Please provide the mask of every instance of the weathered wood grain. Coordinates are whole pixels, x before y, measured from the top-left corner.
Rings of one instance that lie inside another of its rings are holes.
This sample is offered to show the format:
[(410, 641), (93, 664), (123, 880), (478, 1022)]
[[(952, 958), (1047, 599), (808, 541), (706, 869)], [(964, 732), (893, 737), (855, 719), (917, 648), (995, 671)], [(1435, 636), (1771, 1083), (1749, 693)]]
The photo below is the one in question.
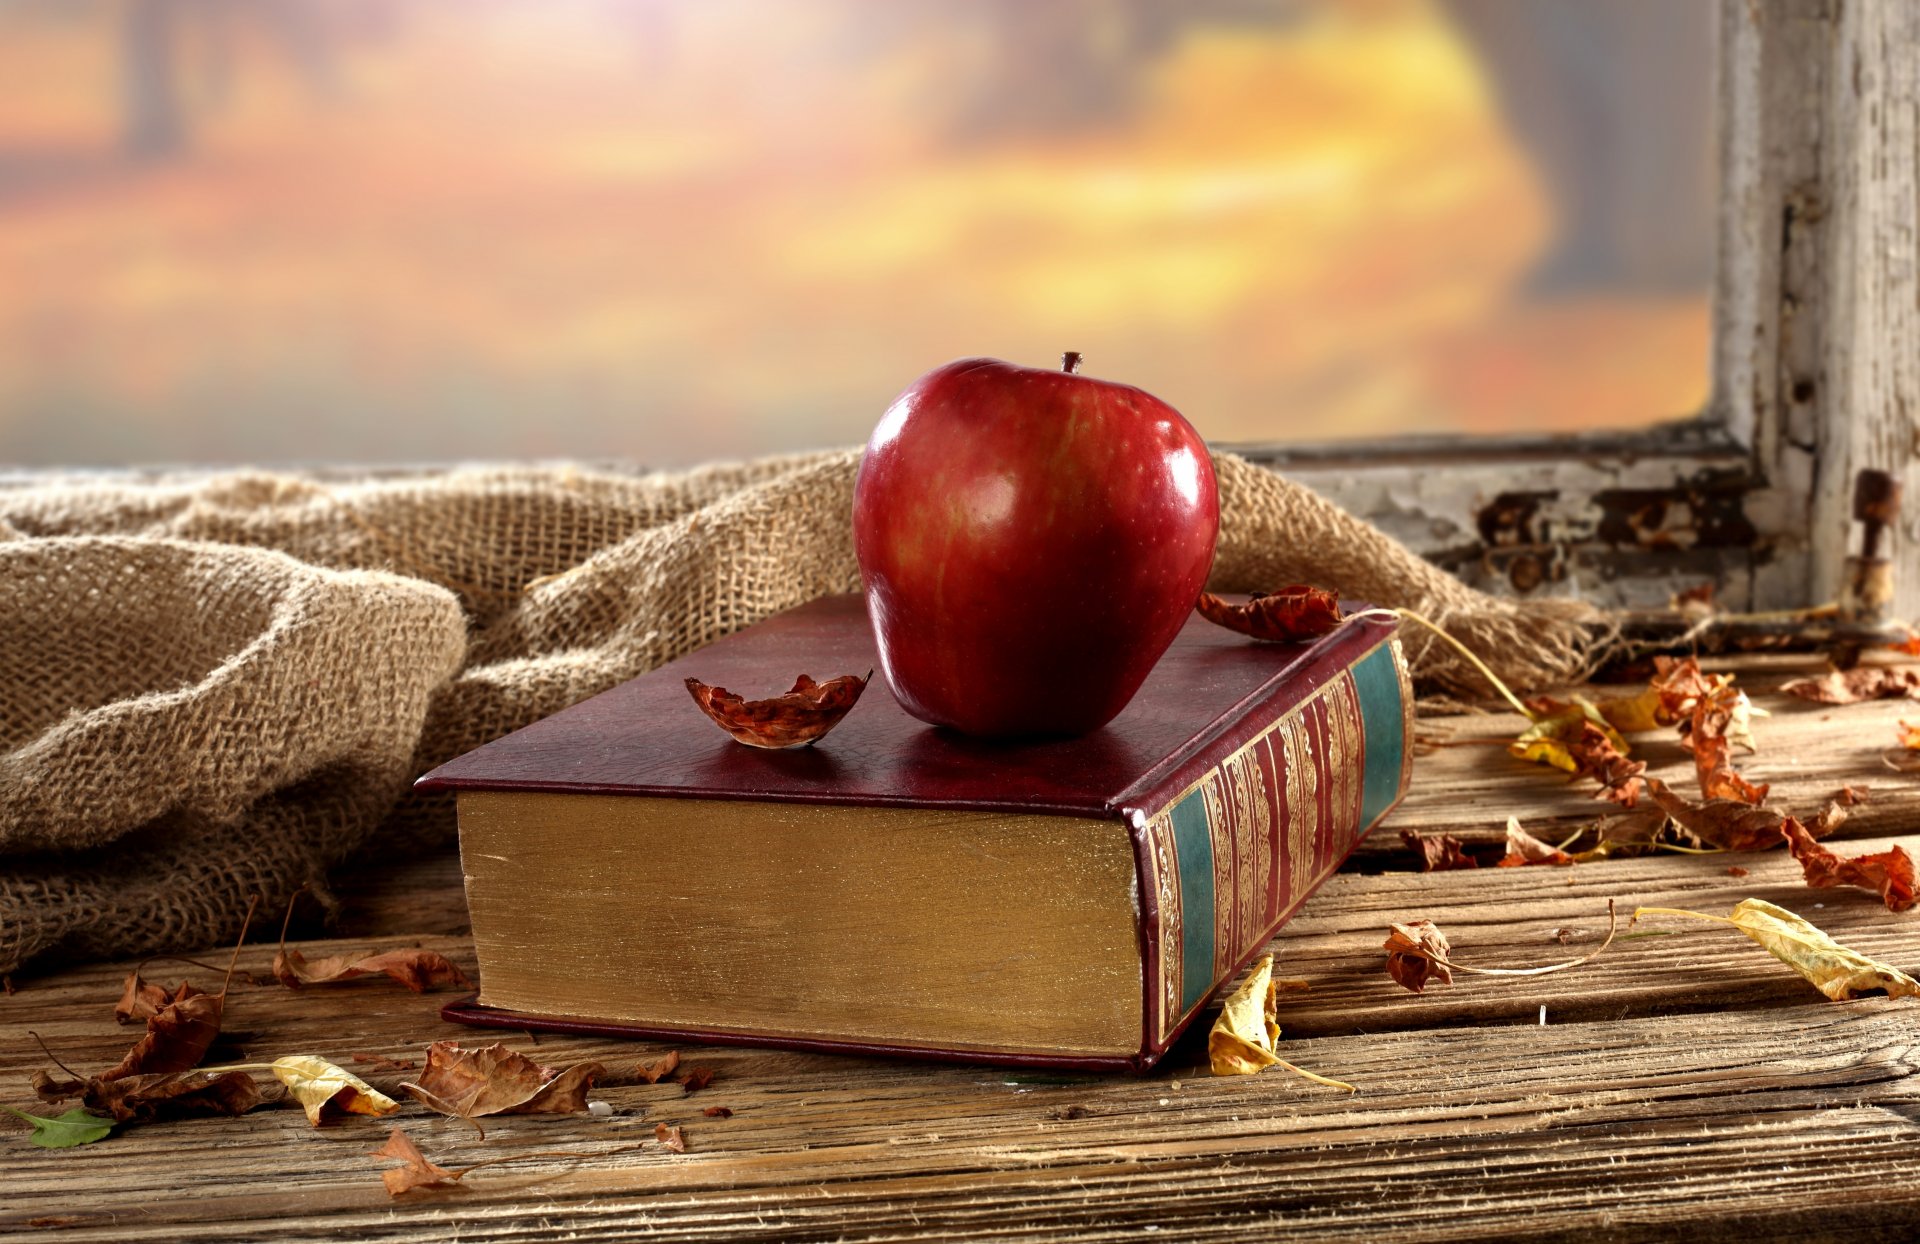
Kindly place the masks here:
[[(640, 1082), (635, 1069), (670, 1046), (505, 1033), (509, 1043), (553, 1066), (592, 1057), (610, 1068), (597, 1093), (616, 1116), (495, 1119), (485, 1138), (410, 1103), (396, 1119), (443, 1166), (526, 1152), (528, 1161), (476, 1171), (468, 1188), (390, 1200), (377, 1180), (386, 1122), (356, 1119), (315, 1129), (285, 1104), (242, 1117), (146, 1124), (83, 1150), (37, 1151), (11, 1116), (0, 1119), (0, 1238), (96, 1240), (480, 1240), (657, 1238), (667, 1240), (1143, 1239), (1366, 1239), (1910, 1238), (1920, 1226), (1920, 1004), (1873, 999), (1833, 1004), (1735, 931), (1710, 923), (1651, 918), (1586, 966), (1532, 979), (1461, 978), (1414, 996), (1383, 975), (1388, 923), (1428, 916), (1448, 932), (1461, 963), (1526, 967), (1580, 955), (1599, 943), (1610, 897), (1624, 922), (1636, 903), (1723, 913), (1742, 897), (1761, 896), (1803, 913), (1854, 948), (1920, 969), (1920, 915), (1892, 915), (1863, 890), (1809, 891), (1785, 852), (1649, 857), (1584, 865), (1416, 874), (1392, 830), (1403, 824), (1497, 842), (1510, 810), (1543, 834), (1606, 811), (1557, 776), (1478, 743), (1422, 754), (1412, 795), (1391, 823), (1273, 942), (1281, 973), (1314, 983), (1282, 1007), (1287, 1058), (1362, 1087), (1353, 1098), (1273, 1071), (1240, 1080), (1208, 1076), (1201, 1033), (1190, 1034), (1152, 1077), (1069, 1078), (765, 1051), (683, 1049), (718, 1074), (702, 1093)], [(1879, 762), (1906, 704), (1815, 708), (1763, 692), (1758, 754), (1742, 765), (1800, 807), (1847, 783), (1873, 786), (1841, 850), (1920, 849), (1920, 782)], [(234, 985), (219, 1061), (313, 1052), (349, 1064), (354, 1052), (418, 1059), (431, 1039), (494, 1040), (437, 1019), (445, 994), (416, 996), (380, 982), (286, 991), (265, 977), (271, 946), (247, 948), (240, 963), (267, 983)], [(83, 967), (31, 980), (0, 1002), (0, 1103), (30, 1106), (27, 1075), (46, 1064), (28, 1029), (84, 1071), (108, 1066), (138, 1034), (111, 1021), (126, 964)], [(340, 936), (303, 945), (312, 954), (430, 945), (472, 969), (457, 858), (449, 853), (340, 879)], [(1511, 738), (1517, 717), (1423, 718), (1420, 731), (1461, 740)], [(1805, 662), (1743, 659), (1742, 685), (1775, 684)], [(1648, 740), (1641, 749), (1684, 787), (1691, 763), (1672, 743)], [(656, 1122), (683, 1126), (690, 1152), (674, 1155), (652, 1140)], [(148, 975), (211, 984), (206, 970), (159, 961)], [(400, 1076), (368, 1075), (392, 1091)]]

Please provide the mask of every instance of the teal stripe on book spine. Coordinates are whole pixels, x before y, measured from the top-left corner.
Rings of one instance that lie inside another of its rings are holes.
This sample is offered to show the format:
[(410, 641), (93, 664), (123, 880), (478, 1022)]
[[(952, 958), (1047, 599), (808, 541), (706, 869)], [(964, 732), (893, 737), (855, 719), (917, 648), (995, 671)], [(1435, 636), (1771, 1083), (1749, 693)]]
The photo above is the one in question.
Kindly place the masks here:
[(1361, 826), (1371, 825), (1398, 797), (1406, 746), (1404, 706), (1397, 664), (1390, 644), (1383, 644), (1351, 668), (1358, 695), (1364, 728), (1365, 754)]
[(1174, 833), (1179, 879), (1181, 911), (1185, 914), (1182, 930), (1182, 992), (1179, 1013), (1184, 1014), (1200, 1001), (1213, 985), (1214, 937), (1214, 867), (1212, 843), (1204, 795), (1197, 787), (1174, 806), (1169, 819)]

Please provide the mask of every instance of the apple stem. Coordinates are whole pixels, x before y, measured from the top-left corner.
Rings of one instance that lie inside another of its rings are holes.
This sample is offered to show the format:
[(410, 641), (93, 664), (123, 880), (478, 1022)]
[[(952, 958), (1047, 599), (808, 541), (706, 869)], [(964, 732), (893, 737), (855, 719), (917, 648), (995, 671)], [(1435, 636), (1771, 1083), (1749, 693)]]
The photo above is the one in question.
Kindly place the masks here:
[(1062, 360), (1062, 371), (1071, 374), (1076, 373), (1082, 359), (1082, 354), (1077, 351), (1068, 351), (1063, 353)]

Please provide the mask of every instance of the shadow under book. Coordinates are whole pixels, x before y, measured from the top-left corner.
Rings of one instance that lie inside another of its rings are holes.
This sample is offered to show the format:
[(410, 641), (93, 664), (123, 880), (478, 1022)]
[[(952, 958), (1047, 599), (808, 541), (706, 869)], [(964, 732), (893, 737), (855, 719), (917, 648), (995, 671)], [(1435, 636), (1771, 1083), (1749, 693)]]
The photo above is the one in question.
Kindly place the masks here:
[(480, 994), (445, 1009), (447, 1018), (477, 1024), (1067, 1068), (1141, 1070), (1158, 1060), (1218, 986), (1232, 979), (1401, 796), (1409, 779), (1412, 697), (1406, 664), (1390, 618), (1350, 619), (1313, 644), (1265, 644), (1192, 618), (1125, 711), (1104, 729), (1077, 739), (1005, 745), (933, 729), (902, 711), (880, 680), (832, 733), (811, 748), (767, 752), (738, 745), (708, 722), (684, 689), (688, 675), (752, 698), (784, 690), (801, 671), (820, 679), (876, 667), (875, 645), (858, 595), (826, 598), (776, 616), (447, 763), (419, 783), (456, 791), (462, 860), (480, 975)]

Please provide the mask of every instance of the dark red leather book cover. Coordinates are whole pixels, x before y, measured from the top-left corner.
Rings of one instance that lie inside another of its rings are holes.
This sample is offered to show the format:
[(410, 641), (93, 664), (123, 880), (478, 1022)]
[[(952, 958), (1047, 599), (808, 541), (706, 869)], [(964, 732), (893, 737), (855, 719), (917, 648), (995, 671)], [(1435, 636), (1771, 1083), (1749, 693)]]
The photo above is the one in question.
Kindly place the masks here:
[[(445, 764), (419, 780), (422, 786), (1015, 812), (1119, 820), (1128, 827), (1135, 863), (1138, 935), (1145, 987), (1139, 1048), (1125, 1057), (1095, 1058), (1009, 1051), (991, 1062), (1140, 1071), (1164, 1053), (1216, 989), (1233, 978), (1401, 796), (1410, 775), (1411, 685), (1390, 616), (1351, 618), (1313, 644), (1261, 644), (1193, 616), (1124, 712), (1087, 737), (1013, 744), (984, 742), (929, 726), (902, 710), (879, 677), (835, 730), (813, 747), (782, 751), (752, 749), (735, 742), (705, 717), (683, 685), (688, 676), (752, 699), (785, 692), (801, 672), (820, 680), (877, 669), (875, 646), (861, 599), (851, 595), (823, 599), (774, 617)], [(469, 1000), (445, 1008), (446, 1017), (464, 1022), (981, 1061), (979, 1052), (641, 1025), (500, 1011)]]
[[(1105, 728), (1080, 738), (1009, 745), (975, 740), (926, 725), (900, 708), (885, 686), (861, 597), (851, 594), (819, 600), (770, 618), (464, 755), (421, 777), (422, 788), (518, 789), (688, 797), (964, 808), (1108, 817), (1130, 807), (1151, 810), (1156, 789), (1179, 779), (1183, 768), (1213, 742), (1247, 724), (1251, 710), (1284, 711), (1288, 703), (1266, 704), (1277, 692), (1290, 701), (1305, 697), (1395, 632), (1392, 620), (1351, 620), (1312, 645), (1257, 643), (1193, 616), (1125, 710)], [(785, 751), (758, 750), (734, 742), (701, 714), (683, 683), (690, 676), (752, 699), (783, 693), (802, 672), (819, 679), (876, 672), (857, 707), (815, 746)]]

